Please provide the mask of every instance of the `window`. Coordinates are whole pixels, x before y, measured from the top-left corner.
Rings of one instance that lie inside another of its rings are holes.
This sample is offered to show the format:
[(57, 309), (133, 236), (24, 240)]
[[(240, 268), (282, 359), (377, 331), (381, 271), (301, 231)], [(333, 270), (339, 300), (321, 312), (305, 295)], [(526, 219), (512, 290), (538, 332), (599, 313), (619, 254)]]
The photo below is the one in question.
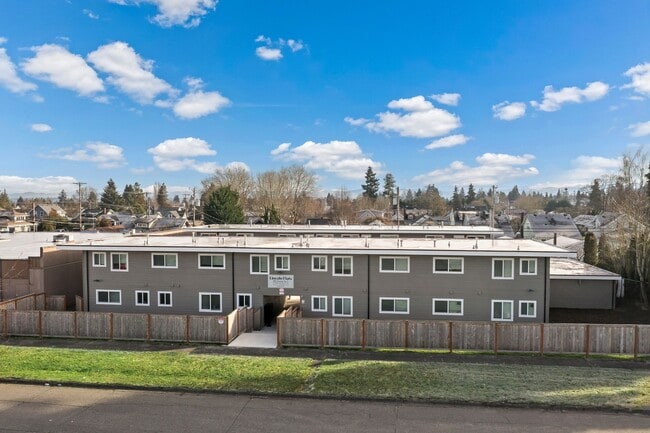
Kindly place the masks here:
[(434, 262), (433, 273), (464, 273), (464, 258), (434, 258)]
[(537, 273), (537, 259), (521, 259), (520, 262), (520, 275), (536, 275)]
[(449, 299), (433, 298), (433, 315), (452, 315), (463, 316), (463, 299)]
[(325, 296), (312, 296), (311, 298), (312, 312), (327, 312), (327, 297)]
[(252, 296), (251, 294), (247, 294), (239, 293), (241, 294), (237, 294), (237, 308), (244, 307), (251, 307), (252, 305)]
[(121, 305), (121, 290), (96, 290), (96, 304), (115, 305)]
[(138, 306), (148, 306), (150, 305), (149, 298), (149, 291), (136, 291), (135, 294), (135, 305)]
[(519, 304), (519, 317), (523, 317), (534, 318), (536, 317), (536, 301), (520, 301)]
[(199, 293), (200, 302), (199, 307), (199, 312), (222, 312), (222, 297), (221, 293)]
[(513, 301), (509, 300), (492, 300), (492, 311), (491, 320), (496, 321), (513, 321)]
[(171, 307), (172, 305), (172, 292), (166, 291), (159, 291), (158, 294), (158, 306), (161, 307)]
[(325, 256), (312, 256), (312, 271), (322, 271), (326, 272), (327, 270), (327, 257)]
[(106, 267), (106, 253), (102, 252), (93, 252), (92, 257), (92, 266), (95, 267)]
[(352, 276), (352, 256), (334, 256), (333, 259), (333, 275), (344, 276)]
[(268, 265), (269, 257), (268, 255), (251, 255), (250, 260), (251, 274), (269, 274), (269, 269)]
[(379, 313), (409, 314), (409, 298), (379, 298)]
[(409, 257), (380, 257), (380, 272), (396, 272), (409, 273)]
[(111, 253), (111, 271), (122, 272), (128, 272), (128, 253)]
[(217, 269), (225, 269), (225, 255), (221, 254), (209, 255), (199, 254), (198, 259), (198, 268)]
[(286, 255), (276, 255), (275, 258), (275, 270), (278, 271), (289, 271), (290, 269), (290, 256)]
[(177, 259), (177, 253), (152, 253), (152, 268), (178, 268)]
[(339, 297), (335, 296), (331, 299), (333, 299), (333, 316), (348, 317), (352, 317), (353, 313), (353, 309), (352, 307), (353, 301), (353, 297)]
[(492, 279), (513, 279), (513, 265), (514, 259), (493, 259), (493, 268)]

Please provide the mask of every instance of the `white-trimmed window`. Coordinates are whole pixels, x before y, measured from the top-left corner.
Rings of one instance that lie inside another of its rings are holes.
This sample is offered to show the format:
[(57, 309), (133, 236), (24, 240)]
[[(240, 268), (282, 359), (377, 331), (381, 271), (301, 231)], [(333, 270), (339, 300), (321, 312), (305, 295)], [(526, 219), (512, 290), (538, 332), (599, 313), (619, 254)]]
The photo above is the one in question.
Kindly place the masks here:
[(312, 256), (312, 271), (325, 272), (327, 271), (327, 256)]
[(278, 271), (289, 271), (290, 269), (290, 256), (288, 255), (276, 255), (274, 256), (275, 266), (275, 270)]
[(198, 267), (201, 269), (226, 269), (225, 260), (225, 254), (198, 254)]
[(433, 315), (447, 315), (462, 316), (464, 313), (464, 303), (463, 299), (437, 298), (433, 298)]
[(353, 297), (336, 296), (332, 296), (333, 311), (332, 315), (335, 317), (353, 317)]
[(157, 292), (158, 300), (158, 306), (161, 307), (172, 307), (172, 292), (170, 291), (159, 291)]
[(250, 255), (250, 274), (269, 274), (269, 255)]
[(533, 258), (529, 259), (520, 259), (520, 275), (537, 275), (537, 259)]
[(213, 292), (199, 292), (199, 312), (222, 312), (222, 294)]
[(136, 291), (135, 294), (135, 305), (138, 306), (149, 306), (150, 304), (149, 291)]
[(519, 301), (519, 317), (526, 318), (534, 318), (537, 316), (536, 301)]
[(106, 267), (106, 253), (104, 252), (93, 252), (92, 255), (92, 266), (95, 267)]
[(178, 257), (177, 253), (152, 253), (151, 257), (152, 263), (152, 268), (178, 268)]
[(128, 253), (111, 253), (111, 271), (120, 272), (128, 272)]
[(327, 296), (323, 296), (317, 295), (311, 297), (311, 303), (312, 309), (311, 307), (312, 312), (327, 312)]
[(246, 293), (238, 293), (237, 296), (237, 308), (244, 307), (252, 307), (252, 294)]
[(513, 270), (514, 266), (514, 259), (496, 259), (496, 258), (492, 260), (492, 279), (514, 279), (514, 274)]
[(380, 257), (380, 272), (401, 273), (408, 273), (410, 268), (410, 261), (409, 257)]
[(433, 259), (433, 273), (443, 273), (464, 274), (464, 258), (460, 257), (437, 257)]
[(491, 320), (496, 321), (513, 321), (513, 300), (492, 300), (491, 304)]
[(338, 276), (353, 276), (353, 258), (350, 256), (333, 256), (333, 275)]
[(121, 290), (96, 290), (96, 304), (107, 305), (121, 305)]
[(387, 298), (379, 297), (379, 313), (400, 314), (409, 314), (409, 298)]

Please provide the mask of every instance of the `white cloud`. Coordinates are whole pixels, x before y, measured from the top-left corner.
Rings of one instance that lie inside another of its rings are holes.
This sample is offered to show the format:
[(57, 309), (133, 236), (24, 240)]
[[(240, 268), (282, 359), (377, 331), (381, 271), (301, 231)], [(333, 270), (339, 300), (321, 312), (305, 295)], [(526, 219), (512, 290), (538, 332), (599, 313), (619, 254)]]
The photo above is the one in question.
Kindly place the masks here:
[(359, 180), (364, 178), (365, 170), (370, 166), (377, 172), (381, 171), (382, 164), (373, 160), (364, 154), (359, 145), (353, 141), (333, 141), (325, 143), (316, 143), (312, 141), (308, 141), (293, 149), (289, 143), (283, 143), (270, 152), (278, 159), (286, 161), (302, 163), (309, 170), (322, 170), (342, 178)]
[(531, 106), (542, 111), (550, 112), (559, 110), (561, 106), (567, 103), (581, 103), (593, 101), (600, 99), (608, 93), (610, 88), (608, 84), (597, 81), (588, 84), (583, 90), (577, 87), (566, 87), (556, 91), (552, 86), (545, 86), (543, 93), (544, 97), (541, 103), (536, 101), (531, 101)]
[(287, 41), (287, 45), (291, 50), (292, 52), (296, 52), (301, 50), (305, 47), (302, 41), (298, 40), (298, 41), (292, 39), (288, 39)]
[(34, 132), (36, 132), (43, 133), (52, 131), (53, 129), (50, 125), (43, 123), (34, 123), (36, 124), (32, 124), (30, 128)]
[(408, 137), (425, 138), (431, 138), (446, 135), (461, 126), (460, 118), (445, 110), (434, 107), (430, 102), (425, 100), (423, 96), (418, 96), (414, 97), (391, 101), (388, 105), (389, 108), (400, 109), (406, 113), (392, 112), (384, 112), (377, 115), (379, 121), (371, 121), (366, 123), (365, 127), (373, 132), (395, 132), (402, 136)]
[(528, 188), (536, 191), (549, 190), (556, 190), (560, 188), (580, 188), (588, 185), (592, 183), (594, 179), (600, 178), (605, 175), (616, 173), (621, 166), (621, 158), (608, 158), (597, 156), (590, 156), (582, 155), (571, 161), (571, 169), (563, 172), (562, 176), (552, 180), (532, 185)]
[(351, 117), (345, 117), (344, 120), (347, 123), (354, 126), (360, 126), (364, 125), (370, 121), (369, 119), (361, 118), (356, 119)]
[(430, 95), (430, 98), (444, 105), (457, 106), (462, 96), (458, 93), (443, 93), (441, 94), (436, 94)]
[(270, 61), (276, 61), (280, 60), (283, 56), (279, 48), (271, 48), (263, 46), (256, 48), (256, 55), (263, 60)]
[(178, 25), (188, 28), (194, 27), (199, 25), (202, 17), (215, 8), (218, 0), (109, 0), (113, 3), (124, 5), (138, 5), (142, 3), (147, 3), (155, 5), (158, 9), (159, 13), (152, 18), (152, 21), (162, 27), (170, 27)]
[(643, 136), (650, 135), (650, 121), (646, 121), (648, 122), (642, 122), (630, 125), (627, 129), (631, 130), (630, 134), (634, 137), (639, 137)]
[(18, 194), (30, 192), (40, 194), (57, 194), (63, 189), (68, 189), (77, 181), (74, 177), (66, 176), (49, 176), (37, 178), (24, 177), (4, 175), (0, 175), (0, 185), (11, 194)]
[(462, 145), (468, 142), (471, 138), (466, 136), (462, 134), (457, 134), (455, 135), (447, 136), (434, 141), (424, 147), (429, 150), (441, 148), (447, 148)]
[(213, 162), (203, 162), (197, 161), (196, 157), (209, 156), (214, 156), (217, 152), (211, 148), (210, 144), (201, 139), (190, 137), (185, 138), (171, 139), (163, 141), (156, 146), (147, 150), (148, 153), (152, 154), (155, 165), (159, 168), (166, 171), (177, 171), (189, 169), (204, 173), (211, 173), (219, 166)]
[(520, 118), (524, 116), (526, 112), (526, 104), (521, 102), (516, 102), (510, 103), (509, 101), (505, 101), (498, 104), (492, 106), (493, 114), (494, 117), (501, 120), (510, 121)]
[(34, 57), (25, 61), (21, 64), (22, 70), (26, 73), (34, 77), (51, 83), (59, 87), (74, 91), (83, 96), (91, 96), (104, 90), (103, 82), (81, 56), (71, 53), (63, 47), (55, 44), (46, 44), (36, 47), (32, 47), (32, 51), (36, 53)]
[(95, 20), (99, 19), (99, 15), (95, 14), (95, 13), (88, 9), (83, 9), (83, 14), (84, 14), (90, 18)]
[(413, 177), (413, 181), (422, 184), (432, 184), (448, 186), (472, 184), (477, 187), (487, 187), (507, 180), (539, 175), (538, 169), (530, 165), (535, 156), (527, 154), (519, 156), (503, 154), (486, 153), (475, 158), (477, 165), (469, 166), (460, 161), (454, 161), (447, 167)]
[[(7, 53), (5, 48), (0, 47), (0, 84), (12, 92), (17, 93), (23, 93), (28, 91), (32, 91), (38, 89), (35, 84), (22, 80), (17, 74), (16, 66), (11, 60)], [(0, 37), (0, 45), (4, 44), (8, 39)]]
[(164, 94), (171, 96), (175, 96), (177, 92), (171, 85), (153, 74), (153, 61), (141, 58), (126, 42), (115, 42), (100, 47), (87, 56), (89, 62), (100, 71), (108, 74), (108, 82), (141, 104), (152, 104), (159, 95)]
[(38, 155), (42, 157), (80, 162), (91, 162), (97, 164), (98, 167), (103, 169), (116, 168), (122, 166), (126, 163), (122, 148), (112, 144), (100, 142), (90, 142), (85, 144), (84, 148), (72, 151), (69, 149), (62, 149), (56, 150), (48, 154)]
[(230, 100), (222, 95), (218, 92), (205, 92), (198, 90), (187, 94), (175, 103), (173, 110), (178, 117), (186, 119), (193, 119), (217, 112), (222, 108), (231, 104)]
[(639, 64), (629, 69), (625, 73), (625, 75), (631, 78), (632, 82), (621, 87), (625, 88), (631, 88), (636, 92), (646, 97), (650, 96), (650, 63), (642, 63), (644, 64)]

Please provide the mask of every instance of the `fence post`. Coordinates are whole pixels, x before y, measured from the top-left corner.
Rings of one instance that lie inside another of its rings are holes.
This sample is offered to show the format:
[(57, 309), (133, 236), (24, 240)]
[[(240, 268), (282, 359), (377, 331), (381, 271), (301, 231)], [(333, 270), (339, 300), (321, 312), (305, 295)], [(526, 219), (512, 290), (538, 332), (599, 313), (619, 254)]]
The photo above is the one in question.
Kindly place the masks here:
[(276, 347), (281, 347), (281, 326), (282, 318), (278, 317), (277, 319), (276, 317)]
[(545, 329), (545, 325), (546, 324), (542, 323), (540, 325), (540, 355), (543, 356), (544, 354), (544, 349)]
[(109, 313), (109, 340), (113, 340), (114, 331), (114, 327), (113, 312)]
[(589, 357), (590, 351), (590, 325), (586, 323), (585, 328), (585, 357)]
[(453, 322), (450, 321), (449, 323), (448, 330), (448, 347), (450, 355), (452, 352), (453, 354)]
[(43, 338), (42, 337), (42, 311), (39, 310), (38, 313), (38, 331), (39, 337)]
[(366, 340), (366, 323), (365, 319), (362, 319), (361, 326), (362, 324), (362, 350), (365, 350), (366, 348), (367, 341)]
[(496, 323), (494, 325), (494, 354), (497, 355), (498, 353), (498, 339), (499, 335), (498, 333), (499, 325), (500, 324)]
[(73, 334), (75, 339), (78, 338), (78, 324), (77, 311), (74, 311), (74, 316), (73, 314), (74, 320), (74, 329)]
[(190, 316), (188, 315), (186, 315), (185, 320), (185, 342), (188, 343), (189, 343), (190, 331)]
[(8, 310), (5, 309), (4, 311), (3, 309), (4, 315), (3, 321), (4, 337), (7, 338), (9, 334), (8, 331)]
[(320, 321), (320, 331), (321, 329), (320, 336), (320, 345), (321, 349), (324, 348), (325, 342), (324, 320), (324, 319), (321, 318)]
[(226, 315), (225, 318), (225, 324), (226, 340), (226, 344), (229, 344), (230, 342), (229, 323), (229, 315)]
[[(634, 331), (634, 343), (633, 354), (635, 361), (638, 357), (639, 347), (639, 326), (635, 324)], [(6, 316), (6, 310), (5, 312), (5, 318)]]
[(151, 340), (151, 314), (147, 314), (147, 325), (146, 340), (149, 341)]
[(404, 328), (405, 335), (404, 333), (405, 339), (404, 337), (405, 345), (405, 349), (408, 349), (409, 345), (409, 336), (408, 332), (409, 324), (408, 320), (405, 320), (404, 323), (405, 327)]

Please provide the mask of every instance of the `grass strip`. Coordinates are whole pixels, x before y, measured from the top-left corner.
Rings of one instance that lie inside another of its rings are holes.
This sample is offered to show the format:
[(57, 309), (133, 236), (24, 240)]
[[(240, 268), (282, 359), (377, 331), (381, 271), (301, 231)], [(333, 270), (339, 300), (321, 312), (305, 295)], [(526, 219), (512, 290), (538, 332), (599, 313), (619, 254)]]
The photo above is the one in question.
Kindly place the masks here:
[(315, 361), (309, 358), (261, 357), (221, 355), (196, 355), (182, 351), (156, 352), (108, 351), (0, 346), (0, 378), (50, 382), (233, 391), (282, 394), (296, 394), (350, 398), (368, 398), (502, 404), (510, 404), (643, 410), (650, 410), (650, 373), (646, 370), (629, 370), (618, 368), (547, 366), (532, 365), (452, 363), (430, 362), (350, 361), (335, 360)]

